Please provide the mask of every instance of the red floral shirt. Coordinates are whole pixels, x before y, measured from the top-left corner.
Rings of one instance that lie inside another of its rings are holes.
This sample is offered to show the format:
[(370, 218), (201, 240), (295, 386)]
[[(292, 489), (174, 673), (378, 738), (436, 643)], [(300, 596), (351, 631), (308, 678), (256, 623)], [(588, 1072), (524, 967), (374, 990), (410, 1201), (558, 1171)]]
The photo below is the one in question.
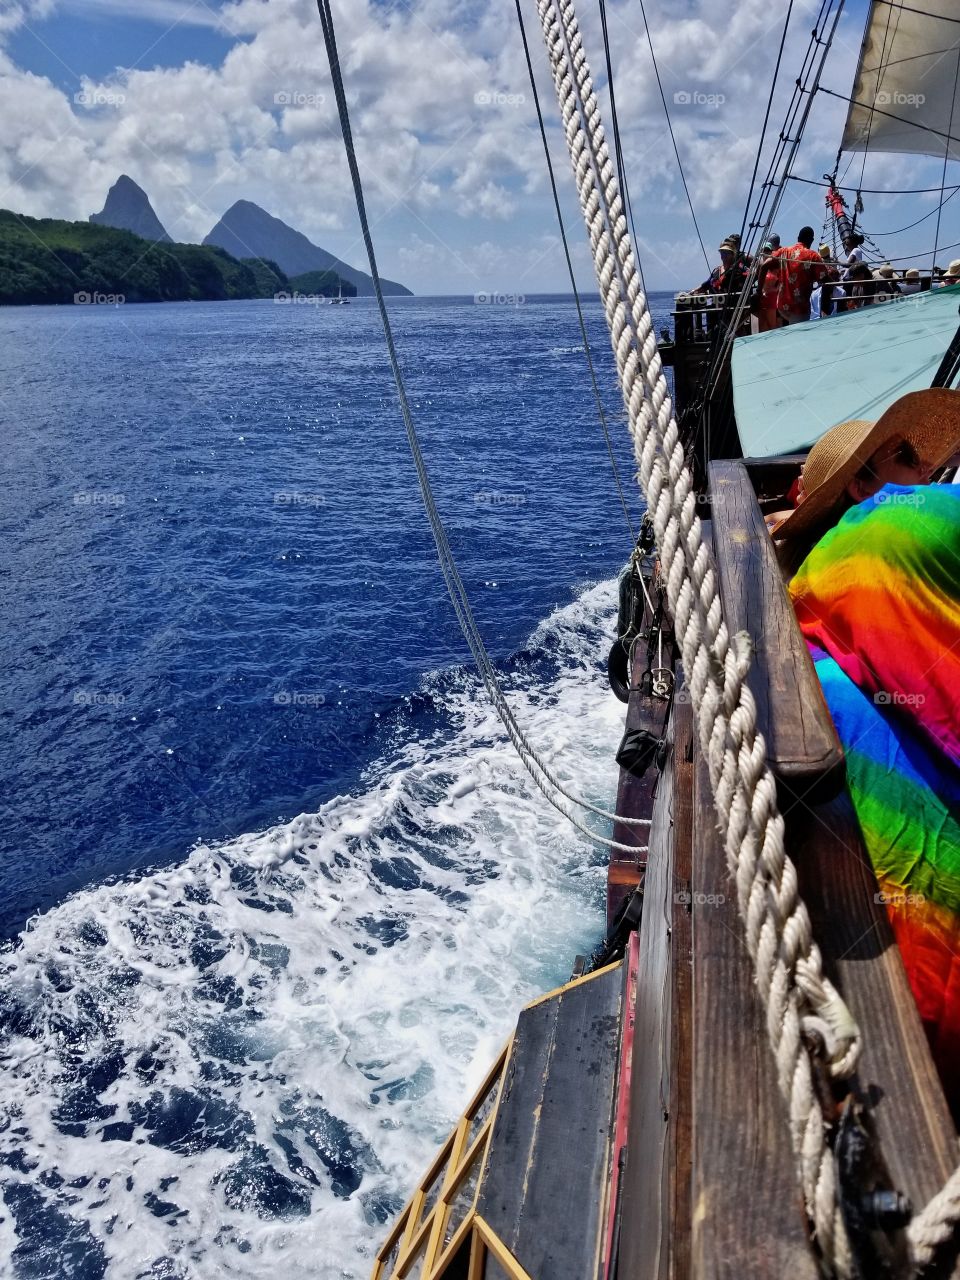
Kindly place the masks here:
[(793, 246), (776, 250), (772, 256), (775, 262), (768, 275), (768, 279), (776, 279), (778, 283), (776, 306), (778, 311), (792, 316), (801, 315), (809, 316), (811, 293), (815, 285), (827, 275), (828, 269), (820, 254), (798, 242)]

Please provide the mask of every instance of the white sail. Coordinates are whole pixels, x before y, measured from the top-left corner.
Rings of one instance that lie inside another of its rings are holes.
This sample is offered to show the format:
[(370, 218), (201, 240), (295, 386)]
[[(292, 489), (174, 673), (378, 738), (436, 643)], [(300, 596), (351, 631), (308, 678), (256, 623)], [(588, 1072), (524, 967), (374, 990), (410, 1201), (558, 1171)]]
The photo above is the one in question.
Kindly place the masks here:
[(874, 0), (871, 6), (842, 143), (844, 151), (905, 152), (943, 157), (947, 147), (950, 158), (960, 159), (960, 101), (958, 95), (960, 60), (960, 0), (916, 0), (900, 3), (895, 0)]

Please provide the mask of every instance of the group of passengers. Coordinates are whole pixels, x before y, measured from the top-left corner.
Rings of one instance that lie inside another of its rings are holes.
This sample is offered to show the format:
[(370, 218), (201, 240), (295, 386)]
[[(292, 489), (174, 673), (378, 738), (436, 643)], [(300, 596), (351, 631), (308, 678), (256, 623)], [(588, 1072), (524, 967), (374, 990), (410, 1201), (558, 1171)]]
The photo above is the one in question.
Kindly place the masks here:
[[(830, 246), (824, 243), (814, 250), (814, 230), (807, 225), (800, 230), (795, 244), (782, 248), (779, 236), (773, 235), (763, 245), (756, 268), (750, 310), (756, 317), (759, 332), (859, 309), (924, 290), (960, 282), (960, 258), (951, 262), (945, 274), (938, 266), (924, 277), (918, 268), (909, 268), (900, 275), (888, 261), (873, 269), (865, 260), (863, 235), (852, 231), (844, 237), (842, 254), (836, 259)], [(741, 251), (739, 234), (731, 234), (719, 245), (720, 263), (694, 293), (739, 294), (753, 266), (751, 257)]]

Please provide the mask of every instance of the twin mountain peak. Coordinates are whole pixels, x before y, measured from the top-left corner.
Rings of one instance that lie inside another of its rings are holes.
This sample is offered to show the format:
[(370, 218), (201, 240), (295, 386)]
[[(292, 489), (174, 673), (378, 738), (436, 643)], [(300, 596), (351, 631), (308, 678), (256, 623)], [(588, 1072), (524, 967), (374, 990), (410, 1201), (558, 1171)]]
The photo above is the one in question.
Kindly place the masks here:
[[(274, 262), (291, 278), (313, 271), (333, 271), (347, 283), (354, 285), (358, 296), (368, 296), (374, 293), (372, 280), (369, 275), (346, 264), (324, 249), (314, 244), (304, 235), (250, 201), (238, 199), (224, 214), (203, 241), (203, 245), (220, 247), (238, 259), (263, 259)], [(90, 222), (132, 232), (146, 239), (166, 243), (173, 243), (157, 216), (145, 191), (127, 175), (122, 175), (109, 190), (103, 210), (90, 216)], [(383, 293), (393, 295), (410, 295), (411, 291), (396, 282), (382, 279)]]

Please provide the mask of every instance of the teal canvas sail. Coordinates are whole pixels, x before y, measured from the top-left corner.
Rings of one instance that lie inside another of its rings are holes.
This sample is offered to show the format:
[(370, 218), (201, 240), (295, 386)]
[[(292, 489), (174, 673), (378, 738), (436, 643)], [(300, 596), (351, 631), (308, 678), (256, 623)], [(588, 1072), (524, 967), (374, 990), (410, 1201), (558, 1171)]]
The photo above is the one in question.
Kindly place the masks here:
[(875, 419), (895, 400), (907, 392), (930, 386), (943, 356), (960, 323), (960, 286), (952, 286), (824, 319), (736, 339), (733, 347), (732, 374), (736, 420), (743, 453), (748, 457), (765, 457), (805, 450), (829, 428), (847, 419)]

